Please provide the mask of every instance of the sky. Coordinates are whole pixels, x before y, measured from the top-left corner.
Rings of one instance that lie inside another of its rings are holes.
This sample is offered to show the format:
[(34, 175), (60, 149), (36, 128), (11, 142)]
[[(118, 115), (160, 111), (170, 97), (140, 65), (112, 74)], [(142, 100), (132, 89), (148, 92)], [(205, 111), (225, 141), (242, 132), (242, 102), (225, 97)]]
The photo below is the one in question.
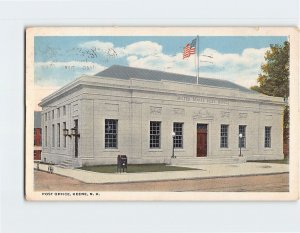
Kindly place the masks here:
[[(196, 37), (185, 36), (87, 36), (40, 36), (34, 38), (34, 55), (35, 67), (34, 76), (35, 110), (41, 110), (38, 104), (43, 98), (83, 74), (93, 75), (115, 64), (120, 65), (158, 70), (175, 73), (188, 74), (196, 77), (196, 56), (192, 55), (188, 58), (183, 59), (182, 54), (184, 46), (192, 41)], [(271, 44), (281, 44), (288, 39), (284, 36), (199, 36), (199, 71), (200, 77), (215, 78), (227, 80), (248, 88), (257, 84), (256, 80), (260, 71), (260, 67), (264, 60), (265, 53), (269, 48)]]

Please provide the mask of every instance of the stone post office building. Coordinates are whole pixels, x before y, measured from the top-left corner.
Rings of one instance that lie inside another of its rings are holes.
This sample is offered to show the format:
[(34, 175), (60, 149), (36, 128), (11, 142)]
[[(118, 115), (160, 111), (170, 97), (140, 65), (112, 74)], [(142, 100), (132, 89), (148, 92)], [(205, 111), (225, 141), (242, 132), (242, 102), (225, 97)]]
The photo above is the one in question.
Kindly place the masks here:
[[(249, 160), (283, 159), (283, 111), (284, 103), (282, 98), (266, 96), (230, 82), (216, 79), (200, 78), (197, 85), (196, 77), (158, 71), (114, 65), (107, 69), (93, 76), (83, 75), (42, 100), (40, 104), (42, 108), (42, 120), (43, 138), (42, 161), (50, 162), (72, 166), (107, 164), (116, 164), (117, 155), (122, 154), (127, 155), (129, 164), (152, 163), (221, 163), (238, 162)], [(173, 145), (176, 158), (171, 159), (173, 152)], [(242, 155), (240, 156), (240, 146)]]

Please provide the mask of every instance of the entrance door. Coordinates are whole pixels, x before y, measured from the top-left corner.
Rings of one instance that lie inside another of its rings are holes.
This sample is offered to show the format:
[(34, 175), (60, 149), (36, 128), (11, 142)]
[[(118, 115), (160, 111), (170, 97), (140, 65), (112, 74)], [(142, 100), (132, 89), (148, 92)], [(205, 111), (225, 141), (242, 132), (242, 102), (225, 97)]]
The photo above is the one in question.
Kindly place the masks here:
[(206, 157), (207, 155), (207, 124), (197, 124), (197, 157)]
[(78, 138), (79, 137), (75, 136), (75, 158), (78, 158)]
[[(75, 135), (75, 158), (78, 158), (78, 137), (79, 136)], [(78, 120), (74, 120), (74, 126), (75, 124), (74, 128), (76, 129), (76, 133), (78, 130)]]

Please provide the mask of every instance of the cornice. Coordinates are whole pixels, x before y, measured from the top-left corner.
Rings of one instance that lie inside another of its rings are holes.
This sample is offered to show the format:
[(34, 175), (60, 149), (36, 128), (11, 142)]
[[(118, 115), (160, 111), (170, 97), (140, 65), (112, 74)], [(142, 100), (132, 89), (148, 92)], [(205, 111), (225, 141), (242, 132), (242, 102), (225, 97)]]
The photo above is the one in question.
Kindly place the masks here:
[[(161, 81), (146, 80), (136, 79), (122, 80), (113, 78), (101, 77), (89, 76), (85, 75), (80, 77), (68, 84), (63, 87), (52, 94), (44, 98), (39, 105), (42, 107), (46, 106), (60, 98), (64, 97), (82, 88), (106, 88), (119, 90), (123, 90), (133, 92), (142, 92), (163, 94), (182, 95), (197, 97), (215, 98), (227, 100), (232, 101), (236, 101), (253, 102), (263, 104), (280, 105), (284, 106), (284, 102), (281, 98), (268, 96), (261, 94), (244, 93), (238, 90), (226, 88), (216, 87), (208, 87), (201, 85), (198, 89), (195, 85), (163, 80)], [(226, 95), (215, 94), (223, 91), (221, 90), (231, 91), (235, 95), (230, 96), (228, 92)], [(210, 91), (205, 92), (205, 94), (201, 94), (204, 88), (215, 89), (215, 93), (209, 93)], [(178, 86), (183, 86), (180, 90), (170, 88), (168, 84), (174, 84)], [(184, 90), (187, 89), (193, 89), (195, 90)], [(192, 88), (188, 88), (192, 86)]]

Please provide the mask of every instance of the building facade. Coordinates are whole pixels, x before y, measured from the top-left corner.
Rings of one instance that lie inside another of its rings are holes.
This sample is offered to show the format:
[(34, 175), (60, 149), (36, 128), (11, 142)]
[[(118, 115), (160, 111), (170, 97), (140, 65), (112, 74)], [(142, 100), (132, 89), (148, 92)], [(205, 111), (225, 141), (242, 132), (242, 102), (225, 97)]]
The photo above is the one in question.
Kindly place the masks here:
[[(283, 109), (284, 103), (281, 98), (266, 96), (224, 80), (200, 78), (197, 85), (195, 77), (183, 75), (150, 70), (119, 66), (113, 66), (93, 76), (82, 76), (42, 100), (40, 104), (43, 110), (42, 115), (43, 143), (42, 160), (59, 164), (63, 163), (77, 167), (85, 165), (115, 164), (117, 155), (124, 154), (128, 156), (128, 163), (168, 163), (178, 161), (186, 162), (189, 158), (194, 162), (217, 161), (221, 162), (225, 159), (236, 159), (240, 157), (240, 150), (244, 160), (283, 159)], [(173, 151), (176, 158), (172, 159)]]

